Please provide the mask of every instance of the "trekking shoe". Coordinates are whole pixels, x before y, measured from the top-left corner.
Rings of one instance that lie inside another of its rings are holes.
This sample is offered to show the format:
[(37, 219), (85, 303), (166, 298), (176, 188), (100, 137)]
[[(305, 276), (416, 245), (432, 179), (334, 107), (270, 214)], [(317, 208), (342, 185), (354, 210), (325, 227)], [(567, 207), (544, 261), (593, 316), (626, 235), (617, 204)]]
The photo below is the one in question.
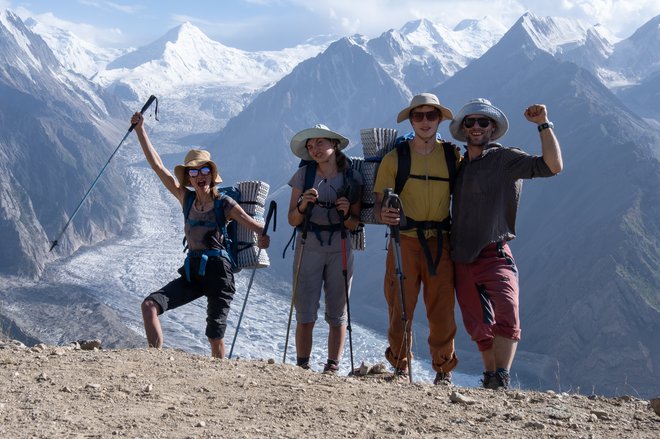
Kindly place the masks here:
[(508, 370), (504, 369), (499, 369), (495, 372), (484, 372), (484, 378), (482, 381), (484, 389), (485, 388), (493, 390), (504, 390), (508, 389), (510, 382), (510, 378)]
[(323, 374), (329, 374), (334, 375), (338, 374), (339, 370), (339, 366), (336, 364), (330, 363), (326, 363), (323, 370)]
[(483, 379), (481, 380), (482, 386), (482, 387), (487, 389), (491, 389), (491, 387), (490, 386), (495, 384), (496, 378), (496, 373), (491, 371), (484, 371), (483, 374)]
[(510, 375), (508, 370), (504, 369), (498, 369), (495, 374), (496, 374), (496, 378), (499, 388), (500, 388), (504, 390), (508, 389), (510, 384)]
[(394, 373), (393, 374), (389, 380), (393, 382), (402, 383), (408, 382), (409, 381), (409, 377), (408, 370), (406, 369), (395, 369)]
[(434, 385), (441, 385), (450, 386), (452, 383), (452, 376), (451, 372), (437, 372), (436, 376), (434, 380)]

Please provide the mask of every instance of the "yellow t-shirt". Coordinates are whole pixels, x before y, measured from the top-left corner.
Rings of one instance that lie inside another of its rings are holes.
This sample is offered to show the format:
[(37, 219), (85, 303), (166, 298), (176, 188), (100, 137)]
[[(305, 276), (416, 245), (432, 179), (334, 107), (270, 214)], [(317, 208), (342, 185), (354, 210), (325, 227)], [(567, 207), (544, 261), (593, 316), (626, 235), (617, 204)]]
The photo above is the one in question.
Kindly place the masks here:
[[(448, 181), (426, 180), (409, 177), (402, 191), (399, 195), (406, 216), (417, 221), (441, 221), (449, 216), (450, 202), (450, 187)], [(430, 154), (422, 155), (410, 148), (411, 158), (411, 165), (410, 174), (433, 177), (450, 178), (445, 158), (445, 154), (441, 143), (436, 141), (436, 146)], [(386, 188), (394, 188), (398, 164), (397, 150), (395, 149), (384, 156), (379, 166), (374, 186), (374, 193), (383, 193)], [(416, 237), (416, 230), (412, 229), (400, 233), (410, 236)], [(425, 230), (426, 238), (436, 236), (435, 230)], [(457, 163), (461, 156), (456, 151)]]

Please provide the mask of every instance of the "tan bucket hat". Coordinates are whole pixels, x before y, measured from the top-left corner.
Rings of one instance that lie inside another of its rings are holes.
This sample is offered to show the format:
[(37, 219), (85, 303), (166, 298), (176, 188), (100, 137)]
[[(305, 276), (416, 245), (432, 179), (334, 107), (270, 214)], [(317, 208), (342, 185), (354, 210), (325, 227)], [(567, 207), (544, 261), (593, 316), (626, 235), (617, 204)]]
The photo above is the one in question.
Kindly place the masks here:
[(295, 134), (290, 143), (291, 151), (298, 157), (304, 160), (312, 161), (313, 159), (309, 154), (306, 145), (308, 140), (314, 138), (319, 138), (336, 139), (339, 141), (338, 150), (344, 149), (349, 143), (349, 139), (331, 130), (326, 126), (322, 124), (318, 124), (311, 128), (305, 129)]
[(397, 118), (397, 123), (403, 122), (405, 120), (409, 119), (410, 113), (414, 108), (425, 105), (434, 107), (441, 112), (441, 120), (449, 120), (453, 119), (453, 114), (449, 109), (441, 105), (436, 95), (429, 93), (422, 93), (413, 97), (409, 106), (400, 111)]
[(191, 149), (186, 155), (184, 159), (184, 164), (175, 166), (174, 171), (176, 177), (182, 186), (192, 186), (189, 180), (189, 178), (186, 172), (186, 168), (196, 168), (206, 164), (211, 168), (212, 174), (212, 181), (216, 184), (221, 183), (222, 180), (218, 172), (216, 164), (211, 160), (211, 156), (209, 152), (205, 150)]

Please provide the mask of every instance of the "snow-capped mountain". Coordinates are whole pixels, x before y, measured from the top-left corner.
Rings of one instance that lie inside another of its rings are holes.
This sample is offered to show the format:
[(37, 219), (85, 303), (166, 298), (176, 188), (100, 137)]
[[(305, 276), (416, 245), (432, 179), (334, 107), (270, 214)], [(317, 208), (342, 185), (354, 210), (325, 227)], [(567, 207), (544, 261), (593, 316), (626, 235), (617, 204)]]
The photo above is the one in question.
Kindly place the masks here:
[(180, 133), (182, 124), (193, 132), (211, 132), (220, 130), (229, 118), (239, 113), (255, 94), (280, 79), (302, 61), (319, 53), (329, 43), (305, 44), (279, 51), (250, 52), (228, 47), (207, 37), (200, 29), (189, 23), (185, 23), (167, 32), (164, 36), (150, 44), (120, 57), (110, 63), (94, 77), (94, 81), (117, 94), (126, 102), (137, 103), (154, 93), (169, 104), (163, 107), (164, 120), (169, 119), (175, 122), (163, 126), (164, 130), (174, 133)]
[(614, 46), (614, 50), (607, 62), (607, 68), (618, 72), (631, 83), (634, 83), (648, 79), (660, 72), (660, 16), (656, 16), (642, 26), (628, 38), (619, 42)]
[[(49, 238), (53, 239), (84, 192), (82, 188), (89, 185), (100, 167), (102, 156), (109, 154), (109, 139), (119, 139), (119, 130), (112, 119), (124, 108), (120, 102), (104, 93), (95, 85), (79, 75), (64, 69), (42, 38), (28, 29), (17, 15), (0, 9), (0, 125), (3, 135), (0, 141), (0, 183), (3, 195), (0, 199), (0, 238), (3, 243), (0, 253), (0, 273), (38, 276), (48, 257)], [(68, 251), (118, 231), (121, 220), (122, 209), (116, 205), (117, 198), (122, 196), (121, 187), (111, 191), (108, 186), (100, 185), (99, 191), (90, 198), (104, 201), (91, 212), (86, 209), (80, 219), (63, 238), (59, 250)], [(116, 181), (116, 175), (110, 170), (105, 180)]]
[(38, 21), (32, 18), (25, 19), (25, 25), (44, 39), (62, 65), (67, 69), (89, 78), (96, 74), (99, 70), (104, 69), (107, 64), (123, 54), (124, 50), (102, 48), (90, 42), (83, 40), (70, 31)]
[(390, 76), (400, 82), (410, 96), (424, 90), (427, 90), (439, 84), (467, 65), (470, 61), (477, 58), (500, 39), (507, 29), (499, 23), (487, 17), (481, 20), (471, 20), (462, 22), (453, 30), (425, 19), (408, 22), (400, 30), (391, 30), (374, 39), (364, 41), (365, 50), (372, 54)]

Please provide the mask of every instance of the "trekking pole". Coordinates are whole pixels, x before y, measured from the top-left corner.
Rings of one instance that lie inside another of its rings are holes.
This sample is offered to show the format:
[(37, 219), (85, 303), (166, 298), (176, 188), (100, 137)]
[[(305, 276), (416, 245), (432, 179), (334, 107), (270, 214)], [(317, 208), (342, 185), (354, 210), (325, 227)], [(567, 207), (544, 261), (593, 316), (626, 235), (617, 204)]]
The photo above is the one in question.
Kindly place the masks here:
[[(402, 268), (402, 260), (400, 248), (400, 231), (399, 226), (390, 226), (390, 237), (395, 256), (395, 267), (396, 275), (399, 281), (400, 296), (402, 311), (402, 319), (404, 327), (404, 336), (408, 368), (409, 383), (413, 383), (413, 379), (411, 355), (411, 349), (409, 341), (409, 331), (407, 315), (405, 304), (404, 285), (404, 276)], [(384, 190), (384, 201), (387, 207), (399, 209), (401, 213), (402, 207), (400, 199), (397, 194), (393, 193), (392, 189), (389, 188)]]
[(292, 296), (288, 320), (284, 350), (283, 359), (283, 363), (286, 363), (286, 357), (293, 311), (297, 289), (299, 276), (304, 252), (305, 241), (306, 241), (309, 223), (309, 219), (313, 205), (313, 203), (308, 203), (307, 208), (306, 206), (303, 222), (303, 226), (301, 234), (300, 253), (297, 263), (292, 291)]
[(354, 362), (352, 338), (352, 332), (350, 308), (349, 295), (349, 289), (347, 267), (347, 260), (346, 239), (347, 237), (346, 228), (342, 220), (341, 227), (342, 260), (342, 271), (344, 279), (347, 313), (347, 329), (349, 337), (349, 344), (351, 367), (350, 375), (354, 375)]
[[(87, 197), (96, 184), (110, 162), (128, 136), (135, 127), (136, 125), (134, 122), (130, 127), (116, 148), (102, 168), (100, 172), (84, 195), (65, 225), (64, 227), (55, 240), (52, 241), (49, 253), (57, 245), (59, 240), (62, 236), (76, 215)], [(146, 102), (140, 111), (140, 114), (144, 113), (156, 99), (156, 115), (158, 106), (157, 99), (154, 95), (151, 95)]]
[[(228, 358), (231, 359), (239, 330), (246, 306), (253, 281), (257, 269), (256, 265), (251, 274), (244, 301), (234, 335)], [(271, 200), (262, 234), (262, 236), (266, 236), (271, 218), (274, 214), (273, 227), (274, 232), (276, 229), (276, 219), (277, 203), (273, 200)], [(263, 249), (259, 248), (256, 259), (258, 263), (262, 250)]]

